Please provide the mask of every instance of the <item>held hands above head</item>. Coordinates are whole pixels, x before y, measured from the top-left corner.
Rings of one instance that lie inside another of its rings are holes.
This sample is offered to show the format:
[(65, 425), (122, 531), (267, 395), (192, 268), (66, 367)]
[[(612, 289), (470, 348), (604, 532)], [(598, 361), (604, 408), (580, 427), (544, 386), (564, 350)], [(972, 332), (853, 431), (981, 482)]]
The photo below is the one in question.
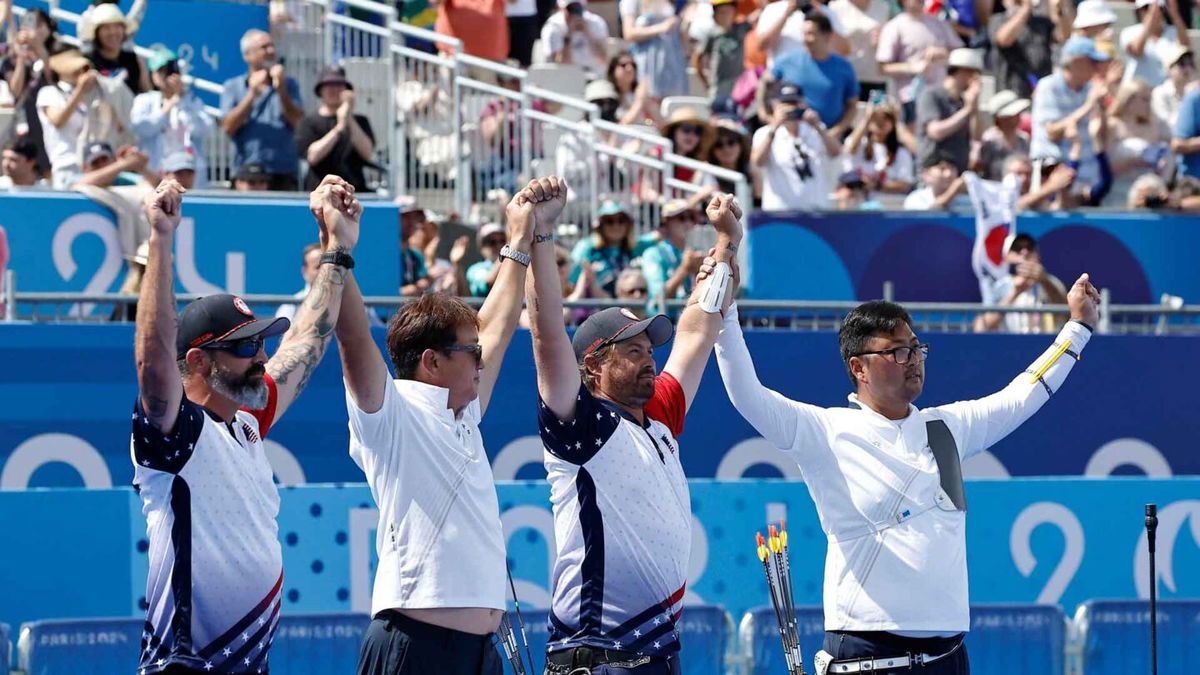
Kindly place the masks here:
[(320, 243), (325, 251), (340, 250), (348, 253), (355, 247), (359, 234), (359, 223), (363, 207), (354, 195), (354, 187), (339, 176), (327, 175), (310, 195), (309, 207), (320, 228)]
[(557, 176), (549, 176), (533, 180), (513, 197), (506, 208), (506, 213), (510, 242), (532, 242), (535, 234), (539, 235), (539, 240), (547, 241), (541, 237), (552, 237), (557, 220), (565, 206), (568, 189), (565, 180)]
[(1094, 328), (1099, 320), (1099, 310), (1101, 299), (1099, 292), (1091, 282), (1088, 274), (1084, 273), (1075, 281), (1068, 294), (1067, 299), (1072, 319), (1086, 324)]
[(144, 209), (153, 232), (160, 235), (171, 235), (179, 225), (181, 218), (182, 195), (187, 191), (179, 182), (173, 179), (164, 179), (159, 185), (154, 192), (146, 195), (143, 200)]
[(731, 245), (733, 250), (740, 244), (743, 236), (741, 221), (743, 214), (742, 210), (735, 197), (728, 194), (718, 194), (710, 200), (706, 209), (706, 215), (711, 223), (717, 230), (719, 239), (724, 238), (728, 240), (726, 244)]

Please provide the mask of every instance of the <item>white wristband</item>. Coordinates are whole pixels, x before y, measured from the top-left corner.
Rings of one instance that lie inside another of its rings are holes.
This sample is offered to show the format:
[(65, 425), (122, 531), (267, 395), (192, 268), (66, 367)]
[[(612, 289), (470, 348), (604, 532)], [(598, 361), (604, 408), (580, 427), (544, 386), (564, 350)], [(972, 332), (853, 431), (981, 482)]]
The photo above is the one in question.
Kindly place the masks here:
[(731, 267), (725, 262), (719, 262), (714, 266), (713, 273), (709, 276), (708, 283), (702, 291), (698, 300), (699, 307), (704, 311), (711, 314), (720, 312), (727, 292), (732, 273)]

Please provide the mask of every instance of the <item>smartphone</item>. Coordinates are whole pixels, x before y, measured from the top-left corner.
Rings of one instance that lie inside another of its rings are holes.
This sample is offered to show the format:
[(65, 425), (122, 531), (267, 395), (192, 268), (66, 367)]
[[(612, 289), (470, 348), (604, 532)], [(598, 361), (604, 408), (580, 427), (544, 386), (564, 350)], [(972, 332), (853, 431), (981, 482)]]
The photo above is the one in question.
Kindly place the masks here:
[(871, 93), (869, 99), (870, 104), (875, 105), (880, 105), (887, 102), (887, 95), (885, 90), (881, 89), (874, 89)]
[(802, 119), (807, 110), (807, 108), (803, 106), (796, 106), (790, 113), (788, 119), (798, 120)]
[(26, 10), (21, 17), (19, 28), (21, 30), (27, 30), (32, 31), (36, 29), (37, 21), (37, 14), (31, 10)]
[(1010, 276), (1016, 276), (1017, 272), (1018, 264), (1013, 263), (1008, 266), (1008, 272)]

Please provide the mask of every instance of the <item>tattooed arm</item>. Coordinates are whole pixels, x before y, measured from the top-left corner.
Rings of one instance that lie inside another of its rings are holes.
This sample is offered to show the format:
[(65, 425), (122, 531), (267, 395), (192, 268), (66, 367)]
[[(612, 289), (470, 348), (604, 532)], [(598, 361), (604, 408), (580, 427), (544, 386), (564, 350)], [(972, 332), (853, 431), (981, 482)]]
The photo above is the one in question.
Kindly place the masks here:
[(137, 304), (135, 344), (135, 355), (141, 405), (151, 424), (167, 434), (173, 432), (183, 394), (182, 382), (176, 362), (176, 305), (173, 287), (172, 262), (173, 237), (180, 220), (183, 187), (174, 180), (164, 180), (153, 193), (145, 198), (144, 205), (151, 228), (149, 240), (149, 253)]
[[(305, 387), (324, 354), (336, 327), (342, 303), (342, 297), (348, 274), (348, 269), (331, 262), (322, 262), (308, 293), (297, 312), (290, 328), (284, 336), (279, 348), (266, 364), (266, 370), (275, 382), (278, 396), (274, 424)], [(321, 229), (320, 237), (325, 253), (351, 253), (358, 237), (362, 207), (353, 195), (353, 188), (340, 179), (328, 176), (310, 196), (310, 205)]]

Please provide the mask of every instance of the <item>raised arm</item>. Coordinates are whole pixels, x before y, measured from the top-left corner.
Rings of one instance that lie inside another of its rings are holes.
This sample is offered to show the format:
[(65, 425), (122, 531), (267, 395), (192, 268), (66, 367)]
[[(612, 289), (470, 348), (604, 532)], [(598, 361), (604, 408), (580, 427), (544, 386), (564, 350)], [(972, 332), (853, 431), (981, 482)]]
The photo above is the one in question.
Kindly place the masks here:
[[(481, 415), (485, 412), (498, 377), (505, 352), (518, 325), (523, 305), (527, 266), (509, 257), (501, 256), (495, 267), (499, 270), (479, 313), (479, 341), (483, 351), (482, 369), (478, 391)], [(506, 224), (508, 231), (508, 248), (525, 255), (531, 254), (534, 223), (529, 194), (536, 194), (540, 200), (555, 188), (547, 178), (533, 181), (508, 203), (506, 210)]]
[[(715, 279), (707, 275), (704, 280), (697, 283), (679, 319), (671, 352), (663, 371), (673, 376), (679, 383), (685, 395), (686, 404), (690, 408), (721, 326), (721, 313), (708, 313), (700, 306), (700, 299)], [(735, 262), (737, 251), (742, 239), (741, 210), (732, 195), (718, 195), (709, 203), (706, 213), (710, 221), (717, 229), (717, 242), (712, 256), (717, 263), (724, 262), (732, 267)], [(722, 310), (727, 309), (732, 302), (735, 289), (732, 284), (725, 294)]]
[[(277, 351), (267, 362), (266, 369), (277, 385), (278, 399), (274, 423), (278, 420), (304, 388), (323, 356), (337, 325), (348, 269), (337, 261), (328, 261), (323, 257), (316, 275)], [(338, 253), (349, 256), (357, 241), (362, 207), (354, 196), (352, 187), (341, 179), (332, 176), (326, 178), (310, 196), (310, 208), (320, 208), (322, 216), (319, 220), (321, 242), (327, 255)]]
[[(565, 329), (563, 318), (562, 288), (554, 248), (554, 224), (565, 203), (566, 185), (558, 180), (558, 192), (550, 199), (528, 207), (534, 212), (534, 234), (532, 274), (526, 282), (526, 289), (539, 396), (560, 421), (574, 419), (576, 401), (581, 385), (579, 370), (572, 346)], [(522, 191), (517, 198), (528, 200), (531, 196)]]
[(1062, 329), (1051, 346), (1025, 370), (1000, 391), (978, 400), (958, 402), (933, 409), (940, 417), (944, 418), (954, 431), (963, 458), (984, 450), (1001, 440), (1036, 412), (1063, 384), (1090, 338), (1099, 316), (1100, 295), (1085, 272), (1075, 283), (1067, 296), (1072, 318)]
[(143, 201), (151, 228), (148, 257), (137, 304), (135, 336), (135, 356), (141, 406), (150, 422), (165, 434), (170, 434), (174, 429), (183, 394), (183, 388), (176, 357), (176, 305), (171, 264), (174, 232), (180, 223), (183, 187), (175, 180), (165, 180)]

